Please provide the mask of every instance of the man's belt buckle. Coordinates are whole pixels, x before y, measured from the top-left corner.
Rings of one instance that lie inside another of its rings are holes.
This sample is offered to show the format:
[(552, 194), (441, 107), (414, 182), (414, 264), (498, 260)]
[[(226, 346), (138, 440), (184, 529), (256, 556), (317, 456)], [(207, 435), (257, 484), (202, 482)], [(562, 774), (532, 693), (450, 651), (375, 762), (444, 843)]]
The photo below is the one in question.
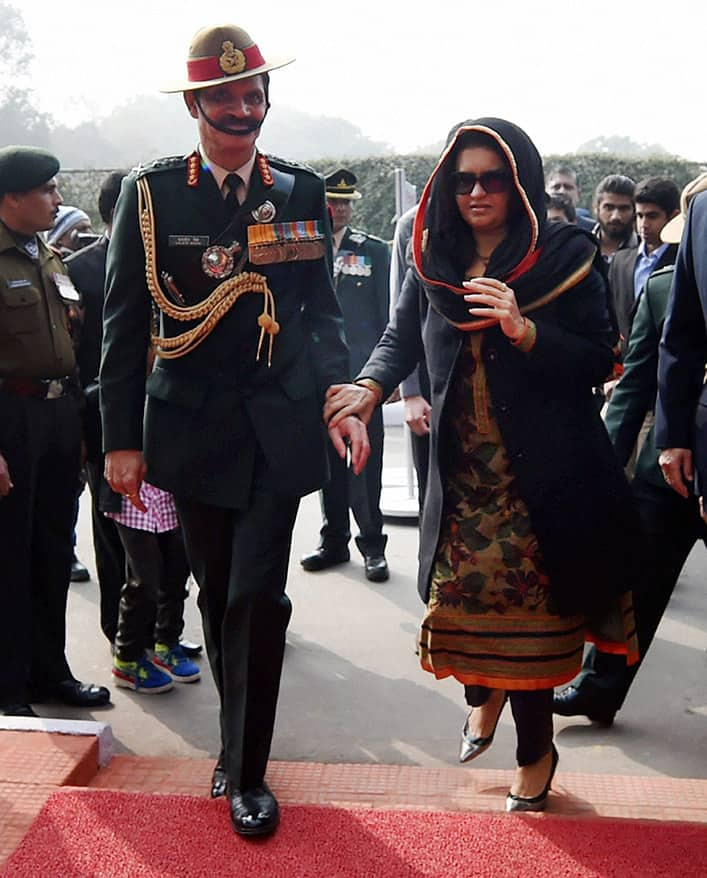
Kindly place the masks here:
[(60, 379), (52, 379), (47, 383), (46, 395), (46, 399), (56, 399), (62, 397), (64, 393), (64, 382)]

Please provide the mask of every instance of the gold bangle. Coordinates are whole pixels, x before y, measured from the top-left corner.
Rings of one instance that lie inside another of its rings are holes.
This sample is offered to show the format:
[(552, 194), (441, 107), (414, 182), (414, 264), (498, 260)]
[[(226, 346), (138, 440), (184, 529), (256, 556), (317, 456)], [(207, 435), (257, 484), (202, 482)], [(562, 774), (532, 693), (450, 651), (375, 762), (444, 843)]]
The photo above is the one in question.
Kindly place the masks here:
[(379, 383), (374, 379), (364, 378), (353, 382), (358, 386), (360, 386), (372, 391), (376, 396), (377, 403), (380, 403), (383, 397), (383, 389)]

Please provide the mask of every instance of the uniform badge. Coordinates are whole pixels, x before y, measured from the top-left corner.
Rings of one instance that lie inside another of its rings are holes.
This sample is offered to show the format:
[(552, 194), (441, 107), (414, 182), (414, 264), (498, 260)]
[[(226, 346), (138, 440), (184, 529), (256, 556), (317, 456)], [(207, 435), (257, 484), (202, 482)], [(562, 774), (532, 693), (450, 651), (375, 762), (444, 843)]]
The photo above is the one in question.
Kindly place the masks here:
[(352, 232), (349, 237), (352, 242), (359, 244), (363, 244), (366, 240), (366, 235), (359, 232)]
[(201, 263), (204, 273), (210, 277), (217, 279), (222, 279), (230, 276), (234, 268), (234, 256), (242, 251), (242, 247), (238, 242), (234, 242), (230, 247), (219, 245), (215, 245), (207, 248), (202, 255)]
[(370, 259), (366, 256), (361, 256), (350, 253), (343, 253), (336, 256), (334, 268), (334, 276), (336, 277), (340, 274), (352, 276), (365, 277), (371, 276), (372, 272), (372, 264)]
[(269, 223), (275, 218), (276, 212), (275, 206), (271, 201), (267, 200), (250, 212), (256, 222), (263, 223)]
[(194, 151), (187, 157), (187, 185), (192, 188), (197, 187), (199, 183), (201, 164), (201, 159), (198, 151)]
[(318, 259), (325, 255), (324, 235), (321, 222), (317, 220), (303, 220), (303, 221), (254, 225), (248, 227), (248, 256), (251, 263), (258, 265)]
[(222, 50), (222, 54), (219, 58), (219, 65), (225, 74), (232, 75), (240, 73), (246, 68), (246, 59), (244, 53), (233, 45), (232, 41), (224, 41), (221, 46)]

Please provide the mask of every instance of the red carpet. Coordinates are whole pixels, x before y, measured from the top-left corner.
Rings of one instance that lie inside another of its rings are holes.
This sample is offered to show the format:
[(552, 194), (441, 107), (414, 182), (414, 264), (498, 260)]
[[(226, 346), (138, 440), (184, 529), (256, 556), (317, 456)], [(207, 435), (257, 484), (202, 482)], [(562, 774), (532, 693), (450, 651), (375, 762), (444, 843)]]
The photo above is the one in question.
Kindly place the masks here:
[(247, 878), (440, 878), (560, 878), (651, 878), (707, 875), (707, 825), (519, 815), (370, 810), (291, 805), (283, 810), (282, 824), (273, 837), (258, 841), (243, 840), (231, 831), (226, 802), (183, 796), (155, 796), (107, 791), (69, 790), (53, 794), (17, 850), (6, 865), (1, 875), (30, 878), (197, 878), (201, 876), (243, 876)]

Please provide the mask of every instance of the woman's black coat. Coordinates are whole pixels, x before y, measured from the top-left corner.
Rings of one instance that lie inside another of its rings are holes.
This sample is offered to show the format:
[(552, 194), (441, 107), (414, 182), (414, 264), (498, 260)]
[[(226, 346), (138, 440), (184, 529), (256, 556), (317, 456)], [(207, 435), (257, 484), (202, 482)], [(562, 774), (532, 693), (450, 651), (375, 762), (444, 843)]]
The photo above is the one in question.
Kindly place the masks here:
[[(516, 349), (497, 326), (484, 331), (482, 354), (493, 408), (521, 497), (526, 501), (558, 606), (564, 615), (582, 612), (595, 616), (607, 609), (617, 595), (635, 586), (639, 559), (639, 528), (628, 486), (597, 409), (591, 388), (602, 383), (611, 371), (613, 356), (609, 341), (604, 278), (594, 268), (586, 279), (530, 315), (537, 326), (537, 341), (529, 354)], [(421, 598), (428, 600), (431, 574), (440, 532), (446, 462), (444, 458), (447, 396), (466, 333), (454, 328), (430, 307), (423, 284), (413, 269), (409, 270), (392, 321), (358, 377), (373, 378), (382, 385), (384, 400), (424, 354), (431, 379), (432, 408), (430, 473), (421, 527), (419, 581)]]

